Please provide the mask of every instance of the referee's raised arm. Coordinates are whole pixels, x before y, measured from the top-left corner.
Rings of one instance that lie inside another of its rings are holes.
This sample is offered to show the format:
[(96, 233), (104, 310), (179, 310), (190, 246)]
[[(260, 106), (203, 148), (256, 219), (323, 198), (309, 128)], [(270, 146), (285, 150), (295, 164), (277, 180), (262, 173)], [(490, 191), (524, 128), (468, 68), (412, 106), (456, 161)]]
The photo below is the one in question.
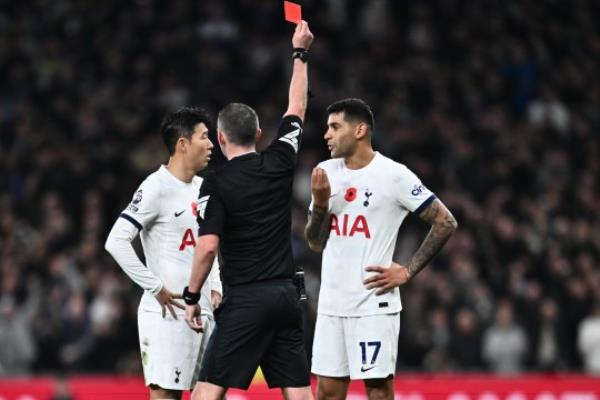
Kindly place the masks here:
[(313, 35), (308, 26), (307, 22), (303, 20), (297, 24), (292, 40), (293, 48), (293, 71), (290, 84), (288, 109), (284, 115), (295, 115), (304, 120), (308, 99), (308, 76), (307, 69), (308, 51), (313, 39)]

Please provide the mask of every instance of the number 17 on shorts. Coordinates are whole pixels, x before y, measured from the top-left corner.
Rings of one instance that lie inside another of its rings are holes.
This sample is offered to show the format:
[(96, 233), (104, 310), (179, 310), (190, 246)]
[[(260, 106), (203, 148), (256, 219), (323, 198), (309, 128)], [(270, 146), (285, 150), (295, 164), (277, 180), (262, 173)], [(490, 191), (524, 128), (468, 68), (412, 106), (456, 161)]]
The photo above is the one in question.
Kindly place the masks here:
[[(365, 342), (363, 341), (358, 343), (361, 349), (362, 361), (361, 372), (366, 372), (376, 367), (376, 363), (381, 347), (381, 341), (377, 341)], [(373, 350), (369, 353), (373, 355), (369, 357), (368, 354), (367, 348), (371, 348), (372, 346)]]
[(355, 380), (365, 379), (384, 378), (394, 374), (397, 356), (399, 327), (400, 323), (399, 313), (358, 317), (345, 317), (322, 315), (318, 316), (313, 346), (312, 372), (320, 376), (335, 377), (349, 377)]

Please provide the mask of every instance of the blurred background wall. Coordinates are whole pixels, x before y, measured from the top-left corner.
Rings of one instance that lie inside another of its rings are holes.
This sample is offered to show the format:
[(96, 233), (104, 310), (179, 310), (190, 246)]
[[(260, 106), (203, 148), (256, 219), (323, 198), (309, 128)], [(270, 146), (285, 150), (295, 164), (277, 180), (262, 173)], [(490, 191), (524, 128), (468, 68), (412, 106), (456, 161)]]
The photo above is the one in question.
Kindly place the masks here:
[[(328, 157), (324, 140), (326, 105), (342, 97), (361, 97), (372, 106), (376, 119), (374, 148), (411, 168), (453, 211), (461, 226), (438, 259), (402, 290), (403, 304), (398, 370), (418, 371), (600, 371), (600, 33), (600, 3), (593, 0), (503, 0), (477, 1), (307, 0), (300, 3), (315, 35), (309, 70), (312, 93), (294, 191), (294, 249), (296, 261), (305, 268), (310, 301), (307, 305), (307, 336), (310, 346), (319, 286), (319, 255), (310, 252), (301, 237), (310, 196), (309, 173), (316, 163)], [(183, 105), (202, 105), (214, 113), (230, 101), (242, 101), (257, 109), (266, 136), (260, 145), (268, 145), (287, 106), (292, 26), (283, 22), (280, 1), (172, 0), (168, 1), (0, 0), (0, 376), (80, 372), (140, 373), (136, 313), (141, 290), (133, 285), (102, 247), (109, 229), (143, 178), (168, 160), (157, 129), (164, 114)], [(427, 226), (411, 216), (400, 230), (396, 259), (405, 262), (425, 235)]]

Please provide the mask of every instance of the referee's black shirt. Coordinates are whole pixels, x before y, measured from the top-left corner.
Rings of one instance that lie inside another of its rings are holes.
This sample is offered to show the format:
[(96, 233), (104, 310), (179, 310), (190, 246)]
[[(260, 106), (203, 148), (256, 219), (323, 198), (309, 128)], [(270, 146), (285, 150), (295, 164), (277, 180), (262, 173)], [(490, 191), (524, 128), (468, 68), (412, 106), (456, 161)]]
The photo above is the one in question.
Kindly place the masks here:
[(204, 180), (200, 190), (198, 210), (199, 235), (215, 234), (220, 236), (220, 257), (222, 281), (228, 287), (253, 282), (293, 277), (294, 271), (291, 246), (291, 202), (294, 171), (302, 134), (302, 122), (300, 117), (289, 115), (282, 119), (277, 135), (272, 144), (264, 151), (260, 153), (255, 152), (236, 157), (223, 164)]

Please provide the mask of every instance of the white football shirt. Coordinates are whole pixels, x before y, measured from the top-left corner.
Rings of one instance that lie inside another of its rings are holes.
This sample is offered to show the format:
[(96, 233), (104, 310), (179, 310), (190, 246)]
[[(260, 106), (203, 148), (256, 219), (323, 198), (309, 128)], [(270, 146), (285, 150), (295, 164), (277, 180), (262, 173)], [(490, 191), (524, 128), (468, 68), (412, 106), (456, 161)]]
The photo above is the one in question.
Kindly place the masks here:
[[(198, 226), (196, 219), (197, 211), (197, 200), (202, 178), (195, 176), (190, 183), (183, 182), (171, 174), (164, 165), (144, 180), (135, 193), (131, 202), (120, 216), (138, 228), (148, 270), (153, 275), (171, 292), (180, 294), (189, 282), (195, 245), (197, 240)], [(209, 278), (201, 289), (200, 305), (203, 313), (212, 315), (210, 296), (211, 289), (221, 292), (218, 263), (215, 259)], [(141, 278), (137, 283), (145, 289), (140, 304), (140, 310), (161, 312), (161, 306), (153, 296), (157, 290), (153, 287), (152, 276)], [(183, 315), (184, 311), (174, 307), (178, 315)], [(135, 281), (134, 276), (128, 273)], [(125, 266), (121, 265), (127, 271)]]
[(364, 279), (376, 273), (364, 271), (367, 266), (382, 266), (387, 267), (391, 265), (399, 228), (407, 214), (411, 212), (419, 213), (435, 199), (435, 195), (424, 186), (415, 174), (402, 164), (396, 162), (376, 152), (372, 161), (362, 169), (354, 170), (346, 168), (343, 158), (330, 159), (319, 164), (327, 173), (331, 188), (330, 209), (330, 235), (323, 253), (318, 313), (337, 316), (355, 317), (399, 312), (402, 308), (398, 288), (379, 296), (375, 296), (375, 289), (368, 290), (363, 283)]

